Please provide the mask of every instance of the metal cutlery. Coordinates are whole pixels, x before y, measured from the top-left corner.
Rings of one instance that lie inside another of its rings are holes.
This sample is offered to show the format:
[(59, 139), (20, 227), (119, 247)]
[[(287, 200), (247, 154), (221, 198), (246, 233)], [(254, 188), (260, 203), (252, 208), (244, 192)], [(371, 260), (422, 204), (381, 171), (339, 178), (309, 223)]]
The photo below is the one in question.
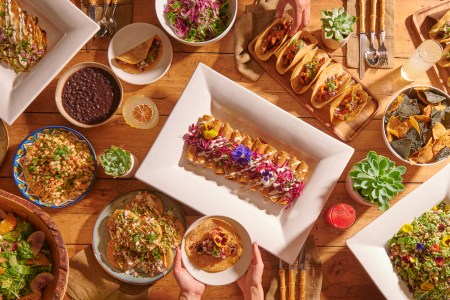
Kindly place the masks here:
[(286, 290), (285, 273), (284, 264), (282, 260), (280, 258), (279, 263), (279, 268), (280, 286), (280, 299), (282, 300), (286, 300)]
[(380, 58), (379, 62), (379, 66), (388, 65), (388, 51), (385, 46), (385, 0), (381, 0), (380, 5), (380, 24), (381, 46), (378, 50)]
[(112, 6), (111, 4), (112, 10), (109, 19), (107, 32), (105, 35), (105, 37), (111, 38), (115, 33), (116, 32), (117, 24), (114, 18), (115, 11), (119, 0), (112, 0)]
[(306, 260), (307, 244), (305, 243), (300, 253), (298, 261), (299, 261), (299, 274), (300, 272), (299, 278), (299, 282), (300, 300), (306, 300)]
[(361, 0), (359, 1), (360, 7), (360, 26), (359, 49), (360, 53), (359, 60), (359, 76), (362, 81), (364, 75), (365, 69), (365, 61), (364, 57), (365, 43), (367, 39), (367, 37), (365, 33), (365, 0)]
[(375, 38), (375, 30), (376, 14), (376, 10), (377, 0), (371, 0), (371, 5), (370, 26), (370, 43), (369, 48), (366, 49), (365, 54), (365, 58), (367, 63), (371, 66), (377, 66), (379, 61), (379, 56), (378, 52), (373, 46), (373, 42)]
[[(95, 23), (96, 21), (96, 0), (89, 0), (89, 5), (87, 10), (87, 14)], [(93, 42), (92, 38), (87, 42), (86, 47), (86, 51), (89, 52), (90, 52)]]
[(102, 17), (100, 21), (97, 22), (97, 24), (101, 27), (95, 36), (96, 37), (104, 37), (107, 32), (108, 28), (108, 21), (106, 17), (107, 11), (111, 0), (104, 0), (103, 7)]

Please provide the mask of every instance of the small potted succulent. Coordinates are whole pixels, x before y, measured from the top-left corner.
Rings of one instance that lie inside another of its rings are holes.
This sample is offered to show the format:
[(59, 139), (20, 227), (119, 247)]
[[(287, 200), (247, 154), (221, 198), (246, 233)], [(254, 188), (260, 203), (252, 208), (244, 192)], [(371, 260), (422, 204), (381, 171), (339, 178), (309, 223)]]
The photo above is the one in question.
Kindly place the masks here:
[(389, 201), (393, 199), (398, 193), (404, 190), (403, 180), (402, 176), (406, 171), (405, 166), (395, 166), (395, 163), (385, 156), (379, 155), (375, 151), (370, 151), (365, 159), (354, 164), (352, 168), (349, 172), (346, 179), (346, 189), (351, 198), (357, 202), (367, 205), (377, 205), (380, 210), (384, 211), (389, 208)]
[(356, 22), (357, 18), (348, 14), (343, 7), (339, 8), (340, 9), (335, 8), (332, 10), (321, 10), (322, 34), (322, 39), (324, 43), (328, 48), (333, 49), (337, 49), (345, 45), (353, 31), (352, 26)]
[(139, 165), (137, 158), (133, 154), (128, 151), (118, 147), (112, 145), (111, 147), (105, 150), (103, 154), (99, 156), (99, 160), (106, 174), (114, 177), (115, 178), (117, 177), (128, 178), (133, 176)]

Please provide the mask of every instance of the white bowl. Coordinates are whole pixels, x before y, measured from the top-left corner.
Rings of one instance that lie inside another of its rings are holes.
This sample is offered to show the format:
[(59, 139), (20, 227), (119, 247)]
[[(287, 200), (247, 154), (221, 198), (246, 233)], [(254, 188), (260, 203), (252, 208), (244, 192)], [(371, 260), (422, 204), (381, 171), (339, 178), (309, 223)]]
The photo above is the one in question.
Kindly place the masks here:
[(164, 8), (166, 4), (167, 4), (169, 0), (155, 0), (155, 8), (156, 14), (160, 23), (166, 32), (172, 37), (176, 40), (184, 44), (192, 46), (203, 46), (211, 44), (216, 42), (222, 39), (231, 29), (236, 19), (237, 13), (237, 0), (228, 0), (230, 13), (231, 14), (230, 21), (228, 26), (223, 33), (213, 39), (203, 42), (193, 42), (187, 41), (177, 36), (167, 20), (167, 19), (164, 13)]
[[(400, 160), (405, 163), (410, 164), (409, 160), (403, 158), (394, 150), (390, 144), (387, 139), (385, 125), (386, 119), (386, 115), (389, 108), (393, 102), (400, 94), (404, 93), (408, 94), (410, 90), (417, 88), (427, 88), (431, 91), (446, 97), (448, 100), (450, 97), (448, 94), (441, 90), (432, 86), (422, 85), (418, 85), (416, 86), (411, 86), (403, 89), (397, 92), (390, 100), (386, 106), (383, 116), (382, 123), (382, 127), (383, 139), (386, 145), (393, 155)], [(414, 165), (421, 166), (431, 166), (447, 160), (448, 156), (447, 158), (432, 162), (428, 163), (417, 163)]]

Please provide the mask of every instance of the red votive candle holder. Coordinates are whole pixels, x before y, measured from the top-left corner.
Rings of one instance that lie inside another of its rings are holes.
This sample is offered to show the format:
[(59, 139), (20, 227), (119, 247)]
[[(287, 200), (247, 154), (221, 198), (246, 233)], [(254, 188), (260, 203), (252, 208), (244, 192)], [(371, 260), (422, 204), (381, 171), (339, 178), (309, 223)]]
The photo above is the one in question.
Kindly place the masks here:
[(329, 208), (326, 213), (326, 219), (329, 224), (334, 227), (338, 229), (346, 229), (352, 226), (356, 219), (356, 213), (353, 207), (348, 204), (343, 203), (341, 204), (337, 204)]

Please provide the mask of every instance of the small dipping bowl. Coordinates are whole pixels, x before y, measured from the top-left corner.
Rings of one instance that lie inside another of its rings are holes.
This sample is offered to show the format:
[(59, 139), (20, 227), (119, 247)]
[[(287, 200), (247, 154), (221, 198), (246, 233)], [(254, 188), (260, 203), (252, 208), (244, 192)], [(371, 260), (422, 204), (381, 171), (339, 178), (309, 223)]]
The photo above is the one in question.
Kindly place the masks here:
[(71, 123), (77, 126), (87, 128), (99, 126), (104, 124), (112, 118), (119, 108), (123, 98), (123, 89), (120, 80), (109, 67), (99, 63), (91, 62), (85, 62), (76, 65), (67, 70), (60, 78), (57, 84), (55, 98), (57, 107), (60, 113)]

